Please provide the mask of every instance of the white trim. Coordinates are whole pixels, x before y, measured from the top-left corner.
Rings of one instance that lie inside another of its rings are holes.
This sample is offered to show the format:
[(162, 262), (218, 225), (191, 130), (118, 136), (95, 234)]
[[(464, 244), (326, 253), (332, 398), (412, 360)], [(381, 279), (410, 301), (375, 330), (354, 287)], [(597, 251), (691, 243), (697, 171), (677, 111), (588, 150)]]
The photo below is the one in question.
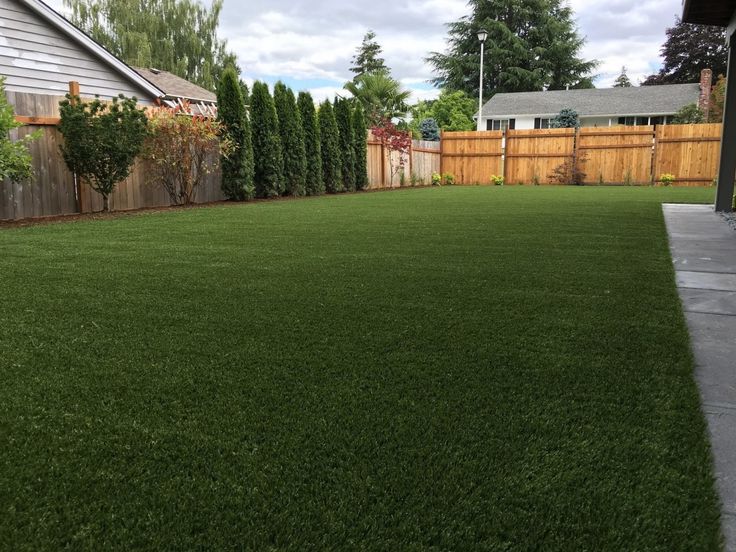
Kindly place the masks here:
[(53, 25), (58, 29), (75, 40), (82, 46), (96, 55), (116, 70), (150, 94), (153, 99), (165, 97), (164, 92), (144, 78), (131, 68), (83, 32), (41, 0), (18, 0)]
[[(630, 117), (649, 117), (670, 116), (674, 116), (676, 112), (656, 113), (645, 112), (643, 113), (609, 114), (586, 114), (578, 113), (579, 118), (607, 118)], [(482, 115), (483, 119), (516, 118), (525, 118), (529, 117), (540, 118), (555, 118), (559, 113), (546, 113), (544, 114), (527, 114), (505, 115)]]

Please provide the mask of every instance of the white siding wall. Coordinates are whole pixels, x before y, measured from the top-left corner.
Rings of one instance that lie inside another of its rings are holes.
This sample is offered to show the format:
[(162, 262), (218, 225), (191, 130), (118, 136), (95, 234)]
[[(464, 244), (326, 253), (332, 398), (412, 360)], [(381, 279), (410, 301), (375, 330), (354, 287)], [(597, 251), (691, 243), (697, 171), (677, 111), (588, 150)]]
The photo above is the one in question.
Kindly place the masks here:
[(516, 117), (515, 130), (529, 130), (534, 129), (535, 117)]
[(152, 103), (150, 95), (79, 44), (21, 3), (15, 0), (0, 0), (0, 75), (6, 76), (6, 90), (11, 91), (57, 95), (64, 95), (68, 90), (68, 82), (74, 80), (80, 82), (81, 96), (92, 97), (98, 94), (101, 98), (109, 99), (118, 95), (136, 96), (142, 104)]

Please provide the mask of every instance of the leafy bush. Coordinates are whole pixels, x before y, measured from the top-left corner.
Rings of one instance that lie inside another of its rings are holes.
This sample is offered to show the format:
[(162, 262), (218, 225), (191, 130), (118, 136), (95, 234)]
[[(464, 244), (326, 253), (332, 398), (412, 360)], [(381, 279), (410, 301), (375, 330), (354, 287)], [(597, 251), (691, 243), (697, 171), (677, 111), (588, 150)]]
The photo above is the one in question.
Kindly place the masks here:
[(250, 109), (255, 171), (255, 187), (257, 196), (263, 198), (277, 197), (284, 191), (284, 165), (281, 141), (279, 131), (278, 118), (273, 99), (265, 83), (256, 81), (253, 86)]
[(238, 152), (223, 124), (205, 117), (188, 115), (187, 105), (183, 107), (169, 108), (159, 108), (150, 112), (149, 133), (144, 152), (144, 158), (150, 161), (149, 169), (150, 181), (163, 187), (175, 205), (193, 204), (198, 189), (206, 177), (214, 172), (218, 167), (220, 158), (227, 159)]
[(286, 87), (282, 82), (275, 84), (274, 93), (274, 100), (279, 122), (279, 131), (282, 147), (284, 166), (284, 179), (285, 185), (284, 194), (293, 196), (301, 196), (306, 194), (306, 154), (304, 140), (304, 132), (299, 111), (296, 104), (296, 99), (292, 90)]
[(660, 174), (659, 183), (660, 181), (663, 185), (668, 186), (672, 185), (676, 180), (675, 174), (665, 173), (661, 175)]
[(12, 106), (8, 103), (5, 93), (4, 84), (5, 78), (0, 75), (0, 180), (7, 178), (16, 182), (30, 179), (33, 175), (32, 170), (32, 159), (28, 149), (29, 144), (41, 135), (39, 131), (15, 141), (10, 139), (9, 132), (24, 125), (15, 121), (15, 114)]
[(254, 163), (250, 123), (245, 106), (244, 91), (234, 69), (226, 69), (217, 87), (218, 116), (228, 140), (232, 145), (233, 151), (221, 159), (222, 171), (222, 179), (221, 188), (227, 199), (240, 200), (250, 199), (254, 194)]
[(390, 170), (390, 180), (392, 184), (395, 175), (403, 175), (412, 143), (412, 137), (410, 131), (401, 130), (388, 119), (382, 119), (377, 126), (372, 128), (372, 132), (375, 138), (388, 150), (388, 154)]
[(564, 108), (560, 112), (550, 123), (550, 128), (578, 128), (580, 124), (578, 113), (574, 110), (569, 108)]
[(450, 186), (455, 185), (456, 181), (454, 174), (450, 173), (446, 173), (442, 176), (444, 185)]
[(364, 110), (361, 103), (356, 102), (352, 114), (352, 122), (354, 143), (353, 147), (355, 158), (355, 184), (357, 190), (362, 190), (368, 187), (369, 183), (367, 169), (367, 123)]
[(60, 102), (61, 121), (58, 127), (66, 142), (61, 146), (62, 155), (69, 169), (103, 197), (103, 211), (109, 211), (109, 196), (114, 190), (116, 185), (128, 177), (132, 169), (135, 159), (142, 151), (148, 132), (147, 124), (148, 120), (144, 110), (138, 108), (136, 98), (127, 98), (122, 95), (108, 103), (96, 99), (88, 102), (82, 101), (79, 97), (67, 94), (66, 99)]
[(504, 186), (505, 184), (505, 180), (504, 176), (500, 175), (492, 175), (490, 178), (491, 184), (495, 185), (496, 186)]
[(671, 121), (671, 124), (700, 124), (705, 122), (705, 116), (702, 110), (694, 102), (681, 108), (675, 115)]
[(429, 141), (440, 141), (440, 130), (436, 120), (432, 118), (429, 118), (422, 120), (419, 126), (419, 131), (421, 135), (422, 140)]
[(431, 180), (432, 186), (441, 186), (442, 184), (442, 175), (436, 172), (435, 171), (432, 175)]
[(341, 169), (341, 153), (339, 143), (339, 132), (332, 105), (329, 100), (325, 100), (320, 106), (318, 114), (322, 159), (322, 172), (325, 190), (329, 193), (336, 193), (344, 191)]
[(587, 155), (583, 153), (576, 157), (573, 156), (557, 167), (554, 170), (548, 177), (552, 182), (563, 185), (584, 185), (587, 174), (582, 170), (582, 166), (587, 162)]
[(304, 137), (306, 160), (306, 178), (305, 185), (307, 195), (318, 195), (325, 192), (322, 171), (322, 158), (319, 129), (314, 101), (311, 95), (307, 92), (300, 92), (297, 101), (301, 121), (304, 131)]

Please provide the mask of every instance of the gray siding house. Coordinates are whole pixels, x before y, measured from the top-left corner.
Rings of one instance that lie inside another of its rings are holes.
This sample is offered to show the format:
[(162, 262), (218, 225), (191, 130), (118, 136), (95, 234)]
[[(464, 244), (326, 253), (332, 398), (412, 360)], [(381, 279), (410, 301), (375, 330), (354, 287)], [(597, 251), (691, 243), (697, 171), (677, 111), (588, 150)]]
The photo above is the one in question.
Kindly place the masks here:
[(695, 103), (707, 111), (712, 85), (712, 71), (704, 70), (700, 83), (622, 88), (571, 90), (495, 94), (483, 107), (481, 128), (488, 130), (499, 130), (514, 129), (521, 130), (549, 128), (551, 120), (564, 108), (574, 109), (580, 117), (581, 127), (604, 127), (618, 125), (654, 125), (665, 124), (684, 106)]
[(165, 95), (161, 90), (113, 55), (40, 0), (0, 0), (0, 75), (6, 76), (6, 90), (56, 96), (65, 94), (68, 90), (70, 80), (79, 82), (82, 97), (93, 97), (97, 95), (104, 99), (110, 99), (120, 94), (137, 97), (141, 104), (153, 104)]

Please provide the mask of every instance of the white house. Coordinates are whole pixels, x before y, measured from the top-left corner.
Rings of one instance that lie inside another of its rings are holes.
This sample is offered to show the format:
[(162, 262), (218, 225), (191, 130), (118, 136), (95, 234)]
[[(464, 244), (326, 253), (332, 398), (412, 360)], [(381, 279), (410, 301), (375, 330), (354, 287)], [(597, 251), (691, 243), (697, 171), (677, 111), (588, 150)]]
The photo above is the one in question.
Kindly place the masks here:
[(569, 90), (495, 94), (484, 106), (482, 112), (482, 128), (487, 130), (526, 129), (540, 129), (549, 128), (551, 120), (563, 109), (570, 108), (577, 112), (583, 127), (604, 127), (618, 125), (652, 125), (667, 124), (673, 115), (686, 105), (696, 103), (707, 110), (712, 88), (712, 72), (706, 69), (701, 76), (701, 83), (602, 89)]

